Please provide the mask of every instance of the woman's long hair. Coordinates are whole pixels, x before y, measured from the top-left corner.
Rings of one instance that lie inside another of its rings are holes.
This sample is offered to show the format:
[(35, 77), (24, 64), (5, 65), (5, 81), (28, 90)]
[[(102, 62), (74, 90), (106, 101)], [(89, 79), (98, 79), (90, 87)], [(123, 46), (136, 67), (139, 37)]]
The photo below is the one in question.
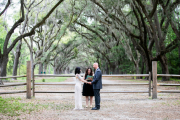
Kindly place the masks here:
[[(87, 68), (86, 71), (85, 76), (85, 80), (87, 76), (88, 75), (93, 76), (93, 73), (92, 68)], [(90, 74), (88, 74), (88, 70), (90, 69), (91, 70)]]
[(75, 75), (78, 74), (82, 73), (81, 72), (80, 69), (81, 71), (80, 67), (76, 67), (75, 70)]

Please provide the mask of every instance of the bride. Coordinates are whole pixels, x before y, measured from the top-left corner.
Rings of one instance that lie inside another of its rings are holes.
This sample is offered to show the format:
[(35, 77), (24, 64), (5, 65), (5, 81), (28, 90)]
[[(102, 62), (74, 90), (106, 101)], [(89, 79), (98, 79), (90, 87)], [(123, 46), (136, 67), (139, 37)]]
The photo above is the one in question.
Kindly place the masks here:
[(76, 67), (75, 72), (76, 79), (75, 86), (75, 106), (74, 110), (83, 109), (82, 104), (82, 93), (81, 95), (82, 90), (81, 85), (81, 81), (85, 83), (87, 83), (87, 81), (82, 79), (80, 75), (81, 70), (80, 67)]

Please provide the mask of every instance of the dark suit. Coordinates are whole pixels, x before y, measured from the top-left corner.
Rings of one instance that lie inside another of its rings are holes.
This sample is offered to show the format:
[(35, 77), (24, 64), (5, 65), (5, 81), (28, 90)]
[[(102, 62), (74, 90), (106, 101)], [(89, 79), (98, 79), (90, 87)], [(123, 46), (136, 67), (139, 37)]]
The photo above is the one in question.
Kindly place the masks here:
[(100, 69), (98, 68), (97, 68), (92, 82), (91, 82), (93, 86), (94, 93), (95, 97), (95, 107), (98, 109), (100, 109), (100, 89), (102, 89), (102, 74)]

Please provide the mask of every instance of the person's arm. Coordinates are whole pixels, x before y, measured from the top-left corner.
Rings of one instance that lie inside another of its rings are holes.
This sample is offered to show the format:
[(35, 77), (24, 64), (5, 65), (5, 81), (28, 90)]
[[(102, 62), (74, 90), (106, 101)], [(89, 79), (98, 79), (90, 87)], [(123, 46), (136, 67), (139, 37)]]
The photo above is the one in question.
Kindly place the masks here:
[(85, 80), (85, 76), (84, 74), (83, 80)]
[(99, 79), (100, 81), (101, 73), (102, 72), (98, 71), (97, 70), (96, 77), (94, 77), (93, 82), (92, 80), (91, 84), (97, 83), (98, 81)]
[(79, 80), (85, 83), (87, 83), (87, 81), (82, 79), (80, 76), (81, 75), (76, 75)]

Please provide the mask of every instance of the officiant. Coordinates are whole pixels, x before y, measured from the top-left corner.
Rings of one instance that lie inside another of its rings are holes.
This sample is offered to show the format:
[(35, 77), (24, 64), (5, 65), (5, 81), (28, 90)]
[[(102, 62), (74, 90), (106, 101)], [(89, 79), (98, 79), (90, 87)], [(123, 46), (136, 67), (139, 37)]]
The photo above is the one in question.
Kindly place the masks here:
[[(82, 95), (86, 97), (86, 109), (88, 106), (89, 96), (90, 98), (90, 106), (88, 107), (92, 108), (92, 103), (94, 94), (93, 90), (93, 86), (89, 84), (84, 83), (83, 88), (83, 90)], [(89, 82), (93, 82), (87, 78), (92, 78), (93, 77), (93, 73), (92, 68), (87, 68), (86, 71), (84, 78), (84, 80), (87, 80)]]

